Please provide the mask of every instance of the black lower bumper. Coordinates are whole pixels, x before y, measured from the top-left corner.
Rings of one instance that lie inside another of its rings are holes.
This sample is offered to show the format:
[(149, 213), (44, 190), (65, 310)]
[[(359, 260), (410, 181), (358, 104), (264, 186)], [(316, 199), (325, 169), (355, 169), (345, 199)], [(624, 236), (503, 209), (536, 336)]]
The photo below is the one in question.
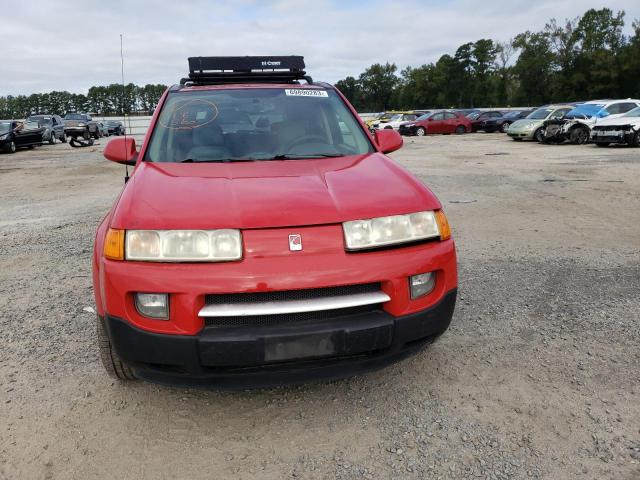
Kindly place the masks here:
[(609, 143), (622, 144), (627, 144), (631, 145), (633, 141), (634, 136), (634, 132), (629, 133), (624, 133), (620, 135), (600, 135), (596, 134), (592, 136), (592, 140), (596, 143), (604, 143), (611, 144)]
[(421, 312), (401, 317), (394, 317), (382, 311), (301, 324), (264, 327), (205, 328), (196, 336), (156, 334), (137, 329), (124, 320), (108, 315), (103, 319), (113, 347), (122, 360), (128, 364), (138, 378), (154, 382), (175, 385), (208, 385), (218, 388), (239, 388), (264, 387), (346, 377), (386, 366), (416, 352), (424, 345), (431, 342), (448, 328), (454, 311), (456, 290), (451, 290), (438, 304)]

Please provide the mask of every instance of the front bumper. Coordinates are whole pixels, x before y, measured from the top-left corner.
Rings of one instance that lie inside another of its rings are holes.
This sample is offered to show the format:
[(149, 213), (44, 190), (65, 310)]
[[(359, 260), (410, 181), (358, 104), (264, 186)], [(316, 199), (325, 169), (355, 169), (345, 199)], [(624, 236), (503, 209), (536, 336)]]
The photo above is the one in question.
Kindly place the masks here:
[(535, 131), (535, 129), (531, 130), (509, 130), (507, 133), (508, 136), (514, 138), (518, 138), (528, 140), (533, 140), (533, 136)]
[(320, 321), (304, 322), (296, 325), (239, 327), (206, 327), (196, 335), (167, 335), (144, 331), (119, 318), (108, 315), (103, 318), (113, 349), (130, 366), (137, 377), (153, 382), (176, 385), (210, 385), (220, 388), (265, 387), (341, 378), (380, 368), (406, 357), (441, 335), (449, 326), (455, 306), (456, 289), (451, 289), (432, 307), (408, 315), (395, 317), (384, 311), (362, 313)]
[[(606, 143), (627, 144), (631, 144), (633, 140), (635, 133), (634, 131), (626, 130), (617, 130), (613, 129), (605, 130), (600, 130), (594, 129), (592, 131), (591, 138), (594, 143)], [(609, 133), (614, 132), (616, 133)]]

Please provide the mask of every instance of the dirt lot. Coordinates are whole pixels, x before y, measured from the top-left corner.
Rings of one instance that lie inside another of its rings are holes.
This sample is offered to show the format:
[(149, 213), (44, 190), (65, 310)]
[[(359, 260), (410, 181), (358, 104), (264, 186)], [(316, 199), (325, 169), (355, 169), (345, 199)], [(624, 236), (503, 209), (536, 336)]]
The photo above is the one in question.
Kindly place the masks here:
[(517, 144), (496, 133), (410, 139), (394, 157), (425, 181), (442, 200), (457, 239), (460, 274), (460, 298), (451, 329), (440, 341), (414, 358), (370, 375), (331, 383), (260, 391), (226, 392), (174, 389), (139, 382), (123, 385), (108, 379), (97, 357), (93, 315), (82, 309), (93, 305), (90, 259), (94, 230), (121, 188), (124, 168), (102, 160), (100, 146), (79, 151), (62, 144), (0, 157), (0, 479), (116, 479), (327, 478), (636, 479), (640, 478), (640, 158), (640, 149)]

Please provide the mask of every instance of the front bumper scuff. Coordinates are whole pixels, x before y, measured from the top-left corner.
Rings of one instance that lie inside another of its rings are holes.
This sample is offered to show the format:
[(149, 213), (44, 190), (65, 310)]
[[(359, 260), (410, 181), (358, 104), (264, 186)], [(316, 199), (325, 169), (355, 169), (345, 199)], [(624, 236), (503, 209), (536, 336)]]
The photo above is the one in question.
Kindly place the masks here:
[(358, 314), (327, 320), (266, 327), (239, 327), (217, 328), (206, 327), (196, 335), (177, 335), (152, 333), (137, 328), (117, 317), (106, 315), (103, 319), (113, 347), (118, 355), (130, 366), (137, 377), (157, 383), (176, 385), (209, 385), (218, 388), (231, 388), (268, 387), (285, 384), (305, 383), (314, 380), (327, 380), (345, 377), (384, 367), (418, 351), (420, 347), (434, 340), (448, 328), (453, 314), (457, 290), (453, 289), (445, 294), (437, 304), (419, 312), (399, 317), (395, 317), (383, 311)]

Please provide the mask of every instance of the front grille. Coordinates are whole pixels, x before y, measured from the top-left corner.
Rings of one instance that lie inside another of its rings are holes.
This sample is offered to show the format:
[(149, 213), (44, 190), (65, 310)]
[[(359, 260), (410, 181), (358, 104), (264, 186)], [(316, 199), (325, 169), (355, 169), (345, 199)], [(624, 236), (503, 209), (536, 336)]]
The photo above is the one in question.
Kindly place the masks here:
[[(376, 292), (380, 291), (380, 283), (365, 284), (298, 290), (228, 294), (208, 294), (205, 298), (205, 305), (231, 304), (261, 302), (296, 300), (307, 300), (353, 294)], [(345, 316), (382, 310), (379, 304), (377, 305), (368, 305), (330, 310), (270, 315), (260, 315), (225, 317), (204, 317), (205, 325), (213, 327), (252, 326), (271, 326), (304, 322), (328, 320)]]

